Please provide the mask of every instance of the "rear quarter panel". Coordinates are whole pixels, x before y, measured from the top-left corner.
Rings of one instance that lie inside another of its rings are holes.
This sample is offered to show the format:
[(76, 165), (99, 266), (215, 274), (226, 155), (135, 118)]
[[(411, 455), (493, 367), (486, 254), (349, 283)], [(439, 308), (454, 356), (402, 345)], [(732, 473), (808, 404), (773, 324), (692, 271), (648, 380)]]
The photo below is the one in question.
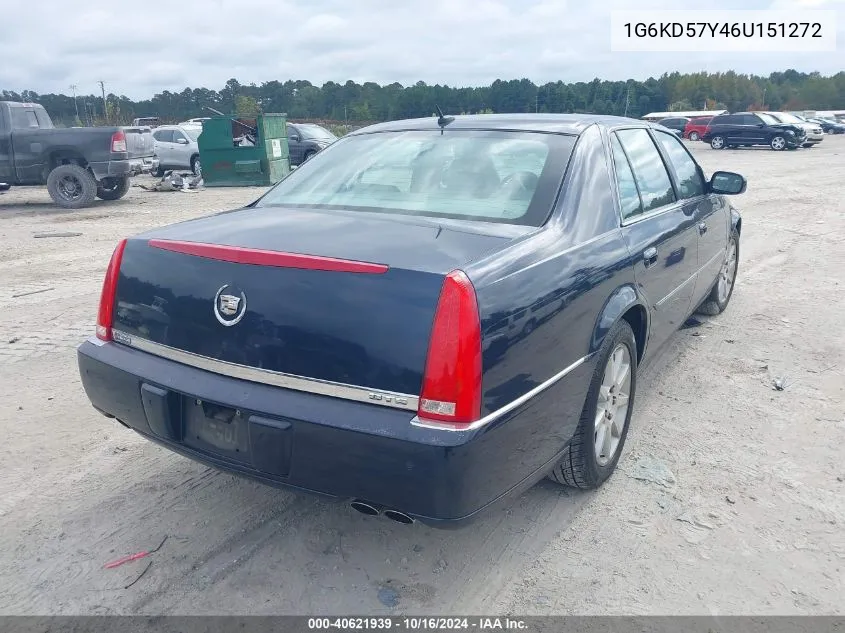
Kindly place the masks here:
[[(589, 357), (584, 364), (528, 402), (519, 414), (482, 428), (485, 433), (503, 434), (503, 440), (489, 443), (502, 453), (490, 457), (512, 465), (514, 472), (528, 473), (543, 467), (561, 452), (576, 428), (593, 368), (593, 353), (601, 342), (596, 333), (605, 328), (601, 317), (613, 295), (622, 287), (633, 287), (634, 281), (630, 255), (619, 231), (615, 198), (602, 133), (594, 126), (581, 133), (555, 211), (545, 227), (466, 269), (477, 290), (485, 351), (483, 359), (483, 413), (489, 413), (506, 406), (584, 357)], [(530, 328), (524, 328), (534, 315), (543, 315)]]

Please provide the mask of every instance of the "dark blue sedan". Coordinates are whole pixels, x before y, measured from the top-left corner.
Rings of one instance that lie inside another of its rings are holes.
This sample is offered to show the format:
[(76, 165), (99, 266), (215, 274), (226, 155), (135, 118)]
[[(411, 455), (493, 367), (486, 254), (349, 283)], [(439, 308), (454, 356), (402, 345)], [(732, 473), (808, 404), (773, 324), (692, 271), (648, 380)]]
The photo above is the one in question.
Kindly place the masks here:
[(695, 310), (714, 316), (727, 307), (736, 280), (741, 218), (723, 195), (743, 193), (747, 182), (738, 174), (717, 171), (709, 180), (675, 134), (657, 125), (621, 118), (575, 115), (481, 115), (391, 122), (362, 129), (332, 144), (246, 208), (180, 223), (120, 241), (110, 262), (103, 287), (96, 335), (77, 349), (82, 383), (95, 408), (148, 438), (193, 459), (264, 482), (352, 501), (357, 510), (407, 523), (417, 520), (444, 527), (457, 525), (545, 477), (570, 486), (593, 488), (604, 482), (617, 466), (634, 408), (638, 369)]

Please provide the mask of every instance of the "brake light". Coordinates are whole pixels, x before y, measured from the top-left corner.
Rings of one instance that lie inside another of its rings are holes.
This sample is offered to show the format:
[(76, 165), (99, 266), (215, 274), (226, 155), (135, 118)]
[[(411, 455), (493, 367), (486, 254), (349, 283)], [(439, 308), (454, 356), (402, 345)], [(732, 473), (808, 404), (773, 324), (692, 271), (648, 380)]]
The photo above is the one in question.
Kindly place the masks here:
[(102, 288), (96, 328), (96, 337), (104, 341), (112, 341), (112, 329), (116, 297), (117, 283), (123, 254), (127, 240), (123, 238), (116, 247), (111, 257), (105, 276)]
[(482, 370), (481, 329), (475, 289), (464, 272), (457, 270), (448, 274), (444, 281), (435, 314), (426, 362), (417, 416), (423, 420), (445, 423), (458, 427), (466, 426), (479, 418), (481, 409), (481, 376)]
[(113, 134), (111, 138), (111, 152), (116, 153), (123, 153), (127, 152), (126, 136), (124, 130), (119, 130)]

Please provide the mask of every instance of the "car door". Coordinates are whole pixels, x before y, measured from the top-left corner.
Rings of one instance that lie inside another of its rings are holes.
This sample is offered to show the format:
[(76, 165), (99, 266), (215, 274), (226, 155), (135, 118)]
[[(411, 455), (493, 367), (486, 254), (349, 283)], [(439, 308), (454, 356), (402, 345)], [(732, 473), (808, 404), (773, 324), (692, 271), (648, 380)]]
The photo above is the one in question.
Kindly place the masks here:
[(173, 129), (173, 136), (172, 152), (173, 160), (173, 165), (178, 168), (190, 168), (190, 159), (194, 152), (187, 135), (178, 129)]
[(6, 116), (4, 107), (0, 105), (0, 183), (14, 184), (15, 180), (11, 138), (11, 128)]
[(650, 316), (650, 346), (659, 347), (683, 322), (689, 313), (693, 293), (697, 260), (698, 237), (694, 214), (678, 199), (662, 155), (648, 131), (643, 128), (619, 129), (611, 135), (611, 145), (621, 206), (623, 235), (632, 256), (636, 281), (648, 304)]
[(724, 260), (726, 252), (730, 217), (728, 208), (722, 197), (709, 193), (709, 189), (702, 170), (684, 145), (670, 135), (655, 129), (654, 134), (662, 148), (674, 182), (677, 195), (684, 205), (684, 212), (693, 214), (698, 234), (698, 260), (695, 287), (690, 308), (697, 306), (710, 290)]
[(155, 140), (155, 152), (159, 159), (161, 167), (172, 166), (173, 164), (172, 148), (173, 130), (166, 128), (160, 128), (153, 131), (153, 136)]
[(741, 120), (742, 125), (741, 140), (740, 144), (755, 145), (765, 143), (766, 139), (763, 131), (765, 124), (759, 117), (753, 114), (738, 115)]
[(303, 161), (304, 155), (304, 144), (301, 133), (296, 127), (290, 124), (287, 124), (287, 129), (289, 152), (291, 164), (298, 165)]

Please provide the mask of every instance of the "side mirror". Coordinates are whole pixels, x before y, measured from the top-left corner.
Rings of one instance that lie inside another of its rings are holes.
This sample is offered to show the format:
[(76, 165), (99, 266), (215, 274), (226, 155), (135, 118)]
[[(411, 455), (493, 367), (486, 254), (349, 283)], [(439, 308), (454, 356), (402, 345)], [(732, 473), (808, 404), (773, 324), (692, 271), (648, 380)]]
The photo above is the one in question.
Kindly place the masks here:
[(174, 141), (178, 144), (186, 145), (188, 144), (188, 140), (182, 136)]
[(300, 142), (301, 138), (297, 135), (293, 135), (289, 137), (289, 140), (295, 142)]
[(747, 187), (747, 180), (741, 175), (733, 172), (717, 171), (712, 176), (709, 184), (711, 193), (726, 195), (736, 195), (744, 193)]

